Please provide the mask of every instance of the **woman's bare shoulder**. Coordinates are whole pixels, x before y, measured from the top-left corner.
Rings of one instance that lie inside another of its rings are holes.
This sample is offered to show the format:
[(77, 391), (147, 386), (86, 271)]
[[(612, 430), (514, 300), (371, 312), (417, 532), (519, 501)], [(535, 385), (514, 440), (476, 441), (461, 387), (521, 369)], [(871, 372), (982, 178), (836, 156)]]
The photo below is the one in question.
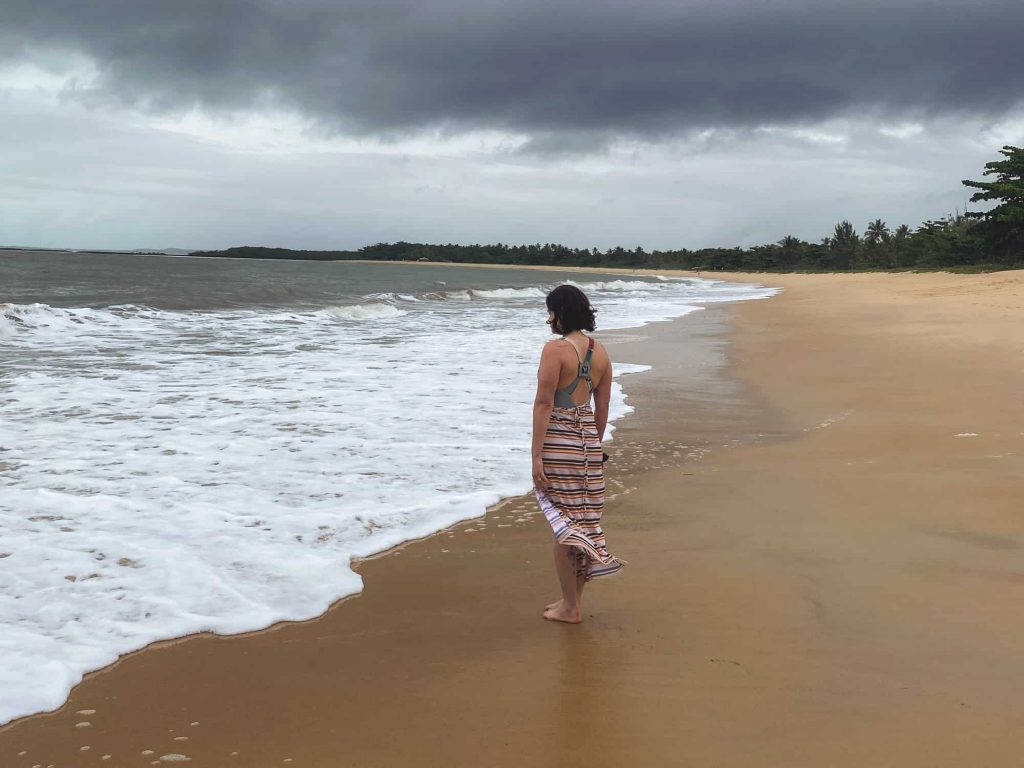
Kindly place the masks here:
[(567, 349), (570, 342), (566, 342), (566, 340), (561, 338), (556, 338), (545, 341), (542, 347), (542, 356), (560, 355)]

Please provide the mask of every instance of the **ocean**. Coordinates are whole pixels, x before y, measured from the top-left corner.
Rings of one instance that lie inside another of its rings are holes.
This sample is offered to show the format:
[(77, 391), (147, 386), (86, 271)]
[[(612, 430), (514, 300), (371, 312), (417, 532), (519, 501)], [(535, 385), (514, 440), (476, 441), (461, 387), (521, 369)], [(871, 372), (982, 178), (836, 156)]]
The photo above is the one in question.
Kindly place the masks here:
[[(529, 447), (536, 367), (548, 331), (544, 296), (556, 284), (572, 280), (588, 294), (598, 311), (598, 331), (642, 326), (698, 311), (706, 303), (764, 298), (774, 291), (759, 286), (689, 278), (404, 264), (268, 261), (130, 255), (0, 251), (0, 722), (59, 707), (82, 676), (152, 642), (198, 632), (237, 633), (317, 616), (337, 599), (361, 591), (361, 581), (349, 562), (483, 514), (487, 506), (531, 487)], [(629, 413), (619, 381), (613, 387), (611, 420)], [(616, 377), (641, 373), (645, 368), (616, 360)]]

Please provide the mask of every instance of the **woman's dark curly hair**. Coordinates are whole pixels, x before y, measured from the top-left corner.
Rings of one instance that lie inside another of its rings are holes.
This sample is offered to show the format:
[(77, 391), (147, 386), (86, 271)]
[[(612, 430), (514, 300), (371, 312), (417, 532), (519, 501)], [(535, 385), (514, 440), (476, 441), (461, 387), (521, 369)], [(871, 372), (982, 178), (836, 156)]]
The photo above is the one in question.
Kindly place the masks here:
[(592, 308), (586, 295), (576, 286), (569, 284), (563, 284), (553, 289), (546, 297), (546, 307), (555, 314), (551, 329), (563, 336), (577, 330), (594, 331), (596, 310)]

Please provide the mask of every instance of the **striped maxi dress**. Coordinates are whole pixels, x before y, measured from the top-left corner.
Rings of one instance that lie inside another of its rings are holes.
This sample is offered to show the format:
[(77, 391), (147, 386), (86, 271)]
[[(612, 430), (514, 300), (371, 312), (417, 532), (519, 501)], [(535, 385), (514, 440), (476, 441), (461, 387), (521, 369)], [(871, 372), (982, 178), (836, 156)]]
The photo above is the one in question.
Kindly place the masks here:
[[(572, 546), (575, 574), (589, 580), (617, 573), (625, 563), (608, 552), (601, 524), (605, 489), (601, 444), (593, 411), (588, 403), (579, 407), (553, 407), (545, 435), (542, 456), (544, 471), (549, 483), (548, 490), (534, 489), (540, 507), (552, 528), (556, 542)], [(581, 372), (585, 372), (589, 386), (589, 364), (585, 369), (581, 362)]]

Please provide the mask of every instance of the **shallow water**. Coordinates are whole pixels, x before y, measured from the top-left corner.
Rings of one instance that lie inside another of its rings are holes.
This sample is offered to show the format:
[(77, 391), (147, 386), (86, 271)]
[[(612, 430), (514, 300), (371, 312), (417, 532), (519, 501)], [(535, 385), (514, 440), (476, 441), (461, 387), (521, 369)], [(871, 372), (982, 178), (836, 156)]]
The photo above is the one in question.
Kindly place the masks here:
[[(82, 675), (150, 642), (204, 630), (230, 634), (320, 614), (335, 600), (362, 588), (348, 562), (483, 513), (488, 504), (530, 488), (529, 437), (536, 364), (548, 333), (543, 297), (557, 282), (577, 280), (599, 310), (599, 329), (634, 327), (687, 314), (705, 303), (763, 297), (768, 289), (714, 281), (459, 267), (0, 252), (0, 713), (0, 722), (59, 706)], [(617, 383), (613, 388), (612, 419), (629, 411)], [(622, 363), (619, 376), (644, 369)]]

